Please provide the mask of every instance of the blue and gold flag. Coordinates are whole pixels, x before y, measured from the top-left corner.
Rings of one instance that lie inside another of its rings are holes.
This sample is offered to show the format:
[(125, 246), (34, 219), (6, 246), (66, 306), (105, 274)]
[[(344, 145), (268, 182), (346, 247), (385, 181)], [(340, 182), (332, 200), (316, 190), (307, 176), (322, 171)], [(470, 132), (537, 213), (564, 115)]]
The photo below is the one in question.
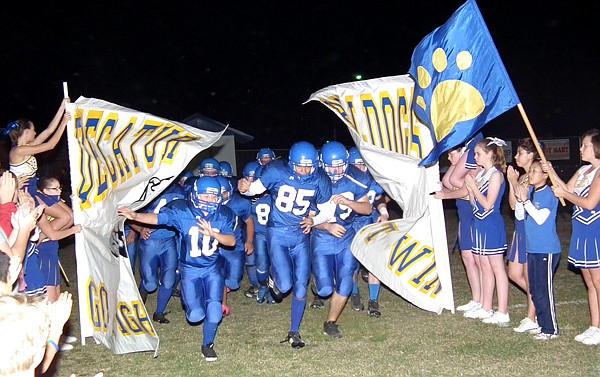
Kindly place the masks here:
[(418, 118), (430, 128), (435, 136), (433, 150), (421, 161), (420, 166), (427, 166), (436, 162), (444, 151), (461, 144), (472, 136), (489, 121), (515, 106), (520, 102), (481, 14), (474, 0), (467, 0), (450, 18), (447, 22), (425, 37), (414, 50), (409, 73), (415, 78), (415, 89), (412, 108)]

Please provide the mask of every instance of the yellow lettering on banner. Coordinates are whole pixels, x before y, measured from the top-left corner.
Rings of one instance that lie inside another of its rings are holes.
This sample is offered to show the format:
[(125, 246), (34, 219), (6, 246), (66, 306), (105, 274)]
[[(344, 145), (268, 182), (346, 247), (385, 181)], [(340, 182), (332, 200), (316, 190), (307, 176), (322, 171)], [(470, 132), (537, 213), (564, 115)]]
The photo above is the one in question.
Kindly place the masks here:
[(109, 318), (108, 313), (108, 295), (103, 283), (96, 285), (94, 282), (92, 277), (90, 276), (87, 282), (88, 317), (95, 331), (107, 333)]
[(117, 318), (119, 330), (123, 336), (139, 335), (146, 334), (152, 336), (156, 336), (156, 335), (151, 325), (148, 315), (142, 302), (136, 300), (129, 303), (121, 301), (118, 304)]
[[(395, 274), (400, 277), (413, 266), (424, 259), (430, 259), (430, 263), (418, 273), (413, 275), (408, 282), (412, 286), (418, 289), (425, 294), (429, 294), (433, 297), (440, 292), (439, 279), (436, 272), (433, 248), (429, 246), (423, 245), (416, 239), (407, 234), (398, 240), (391, 251), (388, 267), (390, 270), (394, 270)], [(436, 274), (427, 282), (427, 275)]]
[(369, 244), (372, 242), (381, 234), (392, 233), (390, 232), (398, 231), (396, 224), (392, 222), (387, 222), (389, 223), (384, 223), (382, 224), (373, 231), (372, 231), (364, 238), (365, 240), (365, 244)]
[[(151, 169), (158, 163), (171, 164), (175, 158), (180, 145), (184, 142), (196, 141), (200, 138), (188, 132), (182, 127), (171, 123), (154, 120), (148, 120), (142, 125), (136, 116), (132, 116), (127, 119), (119, 119), (119, 114), (115, 112), (106, 112), (99, 110), (90, 110), (86, 112), (76, 109), (75, 136), (81, 151), (79, 163), (79, 170), (81, 177), (76, 194), (80, 200), (80, 205), (83, 210), (90, 208), (92, 204), (103, 201), (111, 190), (124, 183), (141, 171), (140, 161), (146, 168)], [(118, 123), (125, 124), (116, 133)], [(124, 142), (133, 135), (133, 141)], [(137, 147), (140, 143), (144, 148)]]

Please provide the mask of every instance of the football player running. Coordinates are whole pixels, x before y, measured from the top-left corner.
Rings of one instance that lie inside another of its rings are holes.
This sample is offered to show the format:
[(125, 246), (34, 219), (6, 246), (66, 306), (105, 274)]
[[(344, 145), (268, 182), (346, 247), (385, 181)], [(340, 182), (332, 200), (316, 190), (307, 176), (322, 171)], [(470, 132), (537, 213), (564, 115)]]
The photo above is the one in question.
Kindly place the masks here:
[(358, 262), (352, 253), (350, 247), (355, 234), (353, 223), (357, 214), (368, 216), (372, 213), (372, 207), (368, 195), (370, 179), (366, 174), (353, 166), (349, 166), (348, 161), (349, 156), (345, 147), (337, 141), (331, 141), (324, 144), (321, 150), (321, 160), (323, 168), (332, 182), (332, 201), (335, 205), (335, 216), (326, 222), (315, 227), (311, 237), (311, 252), (313, 272), (318, 296), (324, 297), (332, 296), (327, 319), (323, 326), (324, 333), (334, 338), (343, 337), (338, 327), (337, 322), (353, 289), (353, 276), (358, 268)]
[[(275, 298), (282, 298), (281, 293), (285, 294), (292, 291), (291, 316), (291, 327), (284, 342), (289, 342), (293, 348), (304, 347), (305, 343), (300, 336), (299, 329), (305, 309), (308, 282), (310, 275), (310, 232), (312, 227), (325, 221), (332, 215), (333, 205), (325, 206), (331, 199), (331, 183), (326, 174), (318, 168), (318, 153), (313, 145), (305, 141), (294, 143), (290, 150), (288, 164), (273, 162), (265, 166), (259, 178), (251, 182), (245, 178), (240, 179), (238, 186), (240, 193), (249, 196), (255, 196), (268, 190), (272, 200), (272, 205), (267, 224), (267, 242), (270, 255), (272, 280), (268, 281)], [(318, 205), (324, 205), (322, 210), (314, 217), (309, 217), (310, 211), (316, 211)]]
[(222, 318), (222, 302), (224, 287), (223, 260), (218, 253), (219, 245), (233, 247), (236, 242), (234, 232), (235, 216), (231, 210), (221, 211), (221, 186), (215, 177), (201, 177), (195, 181), (190, 194), (190, 200), (175, 200), (162, 207), (158, 213), (139, 213), (124, 207), (118, 208), (118, 213), (131, 220), (152, 225), (160, 224), (174, 227), (181, 233), (182, 239), (179, 263), (179, 268), (181, 275), (181, 292), (186, 311), (186, 319), (193, 324), (203, 321), (203, 336), (202, 353), (206, 361), (217, 361), (217, 355), (213, 347), (217, 330)]

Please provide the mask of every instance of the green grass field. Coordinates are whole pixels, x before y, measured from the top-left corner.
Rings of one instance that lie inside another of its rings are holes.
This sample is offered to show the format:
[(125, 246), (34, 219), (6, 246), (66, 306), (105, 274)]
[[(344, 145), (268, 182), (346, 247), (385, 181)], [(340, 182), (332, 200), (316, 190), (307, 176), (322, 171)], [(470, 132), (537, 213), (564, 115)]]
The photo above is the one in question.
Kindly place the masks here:
[[(366, 311), (356, 312), (347, 306), (338, 323), (344, 336), (338, 340), (331, 339), (321, 332), (327, 309), (306, 309), (301, 331), (307, 347), (295, 351), (287, 343), (280, 344), (289, 329), (290, 299), (276, 305), (260, 305), (242, 294), (248, 283), (245, 277), (241, 290), (231, 294), (232, 315), (223, 319), (214, 346), (220, 358), (214, 364), (205, 362), (200, 353), (202, 327), (188, 325), (178, 299), (172, 299), (168, 306), (170, 325), (155, 324), (161, 344), (159, 357), (154, 359), (151, 352), (122, 355), (115, 355), (89, 337), (85, 347), (77, 343), (74, 350), (62, 353), (56, 363), (54, 372), (55, 376), (92, 376), (102, 370), (106, 376), (242, 376), (460, 376), (502, 375), (523, 376), (581, 376), (600, 375), (599, 348), (574, 342), (573, 337), (590, 326), (586, 290), (580, 275), (568, 268), (566, 257), (571, 228), (569, 211), (559, 213), (558, 227), (563, 246), (563, 256), (555, 281), (558, 319), (561, 333), (558, 339), (546, 342), (536, 341), (528, 334), (517, 334), (512, 329), (525, 315), (525, 294), (510, 285), (510, 302), (511, 328), (501, 328), (465, 318), (447, 311), (439, 315), (421, 310), (385, 288), (381, 292), (380, 302), (383, 315), (378, 319), (368, 317)], [(459, 305), (469, 300), (469, 291), (459, 253), (450, 251), (450, 257), (455, 304)], [(65, 246), (61, 252), (61, 260), (72, 282), (71, 290), (77, 300), (73, 246)], [(446, 217), (450, 250), (454, 242), (456, 215), (454, 210), (446, 210)], [(77, 305), (75, 301), (71, 322), (74, 336), (79, 334)], [(151, 294), (147, 304), (149, 313), (154, 312), (156, 296)], [(367, 295), (367, 285), (361, 279), (360, 286), (363, 298)], [(512, 233), (513, 220), (507, 219), (507, 232)]]

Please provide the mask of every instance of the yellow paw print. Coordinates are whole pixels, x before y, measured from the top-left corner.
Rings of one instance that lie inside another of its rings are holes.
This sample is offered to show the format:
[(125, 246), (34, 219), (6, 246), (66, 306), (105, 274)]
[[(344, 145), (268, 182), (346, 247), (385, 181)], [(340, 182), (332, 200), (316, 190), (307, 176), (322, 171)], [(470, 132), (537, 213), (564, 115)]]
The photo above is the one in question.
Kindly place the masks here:
[[(431, 98), (424, 98), (420, 94), (416, 101), (418, 106), (427, 112), (429, 104), (430, 119), (438, 142), (446, 136), (457, 123), (473, 119), (482, 113), (485, 107), (484, 99), (478, 90), (471, 85), (458, 79), (448, 79), (438, 83), (432, 92), (428, 90), (424, 93), (431, 93)], [(446, 78), (450, 72), (445, 72), (448, 66), (447, 56), (443, 48), (437, 48), (432, 55), (432, 63), (437, 75), (444, 73)], [(460, 51), (456, 57), (456, 72), (450, 74), (457, 76), (471, 67), (473, 59), (471, 54), (467, 51)], [(427, 89), (437, 77), (432, 78), (431, 74), (422, 66), (417, 67), (417, 84), (423, 89)]]

